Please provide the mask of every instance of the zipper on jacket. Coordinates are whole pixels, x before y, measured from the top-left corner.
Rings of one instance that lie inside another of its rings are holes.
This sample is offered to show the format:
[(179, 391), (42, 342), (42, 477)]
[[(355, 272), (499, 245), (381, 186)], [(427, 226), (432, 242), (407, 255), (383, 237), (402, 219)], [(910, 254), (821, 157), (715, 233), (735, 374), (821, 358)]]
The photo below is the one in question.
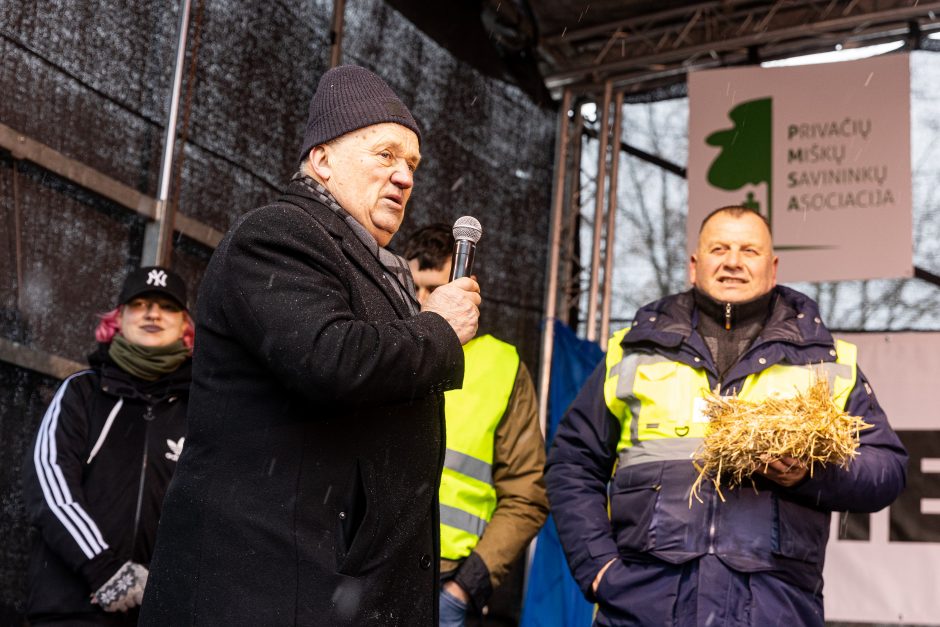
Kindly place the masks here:
[(145, 485), (146, 473), (148, 462), (148, 450), (150, 423), (155, 417), (153, 413), (153, 405), (148, 404), (147, 409), (144, 415), (145, 425), (145, 430), (141, 468), (133, 531), (131, 547), (132, 555), (136, 544), (136, 539), (141, 515), (143, 494)]
[(717, 493), (713, 493), (709, 502), (708, 542), (707, 554), (715, 554), (715, 546), (714, 542), (716, 531), (716, 526), (715, 522), (717, 503)]
[(731, 328), (732, 307), (732, 303), (725, 303), (725, 330), (730, 330)]

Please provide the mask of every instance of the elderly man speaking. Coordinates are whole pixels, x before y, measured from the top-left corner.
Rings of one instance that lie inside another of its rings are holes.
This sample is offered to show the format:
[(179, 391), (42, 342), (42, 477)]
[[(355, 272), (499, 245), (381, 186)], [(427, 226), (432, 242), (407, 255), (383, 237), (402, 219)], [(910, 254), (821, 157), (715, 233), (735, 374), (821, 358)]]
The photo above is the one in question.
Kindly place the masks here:
[(217, 249), (205, 273), (198, 300), (197, 337), (187, 439), (165, 503), (140, 625), (437, 625), (438, 600), (438, 487), (443, 459), (443, 391), (462, 385), (464, 344), (476, 334), (480, 298), (477, 282), (465, 277), (441, 287), (422, 306), (417, 303), (407, 262), (384, 249), (400, 226), (420, 157), (419, 127), (406, 107), (378, 76), (360, 67), (342, 66), (324, 74), (313, 97), (297, 172), (283, 197), (238, 219)]

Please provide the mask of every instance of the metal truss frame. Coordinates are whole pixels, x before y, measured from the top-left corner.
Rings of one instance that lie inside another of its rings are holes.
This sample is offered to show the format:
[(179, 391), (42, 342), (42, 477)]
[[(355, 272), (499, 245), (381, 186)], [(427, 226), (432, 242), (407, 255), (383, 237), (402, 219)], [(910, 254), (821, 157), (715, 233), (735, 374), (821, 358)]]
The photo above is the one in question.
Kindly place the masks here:
[(777, 0), (770, 2), (750, 0), (710, 0), (646, 14), (593, 27), (541, 37), (538, 50), (548, 66), (545, 76), (546, 85), (554, 91), (568, 85), (579, 92), (596, 90), (610, 80), (615, 90), (641, 89), (658, 79), (671, 78), (678, 82), (688, 70), (749, 63), (820, 51), (838, 44), (847, 47), (903, 37), (940, 29), (940, 2), (921, 2), (916, 0)]

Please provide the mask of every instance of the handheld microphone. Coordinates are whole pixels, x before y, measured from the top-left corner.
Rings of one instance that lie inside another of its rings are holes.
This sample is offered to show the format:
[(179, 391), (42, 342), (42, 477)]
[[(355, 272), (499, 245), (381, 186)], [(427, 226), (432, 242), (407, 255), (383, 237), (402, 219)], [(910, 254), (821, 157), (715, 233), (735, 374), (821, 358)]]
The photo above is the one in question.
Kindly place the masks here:
[(471, 216), (463, 216), (455, 221), (452, 232), (455, 240), (455, 246), (450, 277), (450, 281), (471, 276), (476, 244), (482, 236), (482, 229), (479, 221)]

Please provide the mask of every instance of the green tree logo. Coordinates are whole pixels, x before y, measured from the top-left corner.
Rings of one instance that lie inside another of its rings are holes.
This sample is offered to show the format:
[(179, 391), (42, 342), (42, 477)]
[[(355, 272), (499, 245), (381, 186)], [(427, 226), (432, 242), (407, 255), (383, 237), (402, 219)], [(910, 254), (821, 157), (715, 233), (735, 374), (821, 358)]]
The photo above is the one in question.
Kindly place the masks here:
[(772, 168), (771, 150), (772, 146), (772, 98), (765, 98), (744, 102), (733, 108), (728, 115), (734, 124), (732, 128), (717, 131), (706, 137), (706, 144), (722, 149), (712, 164), (707, 175), (708, 182), (715, 187), (730, 191), (739, 190), (746, 185), (766, 184), (767, 194), (764, 207), (749, 191), (745, 200), (740, 201), (741, 205), (750, 208), (763, 215), (772, 224), (771, 190)]

